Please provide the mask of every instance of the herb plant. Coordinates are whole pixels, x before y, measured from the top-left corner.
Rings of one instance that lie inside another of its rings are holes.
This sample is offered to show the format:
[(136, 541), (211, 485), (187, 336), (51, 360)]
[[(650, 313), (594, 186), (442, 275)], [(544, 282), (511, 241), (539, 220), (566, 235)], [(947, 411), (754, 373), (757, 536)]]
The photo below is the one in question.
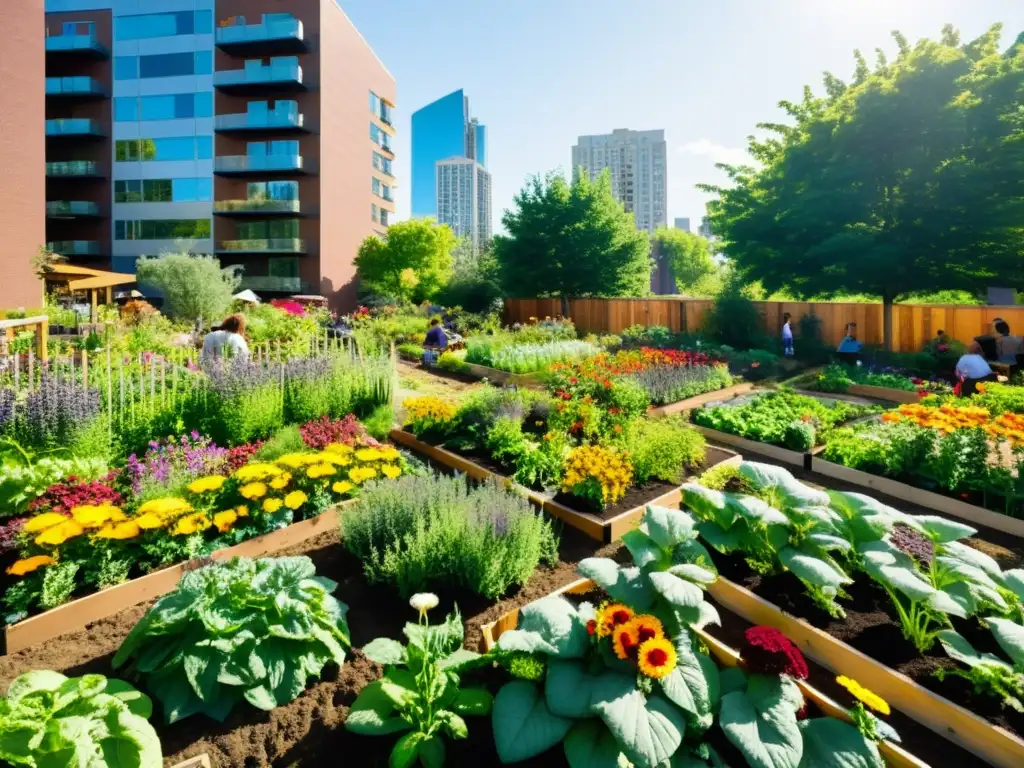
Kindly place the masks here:
[(687, 470), (695, 469), (704, 461), (706, 444), (702, 434), (687, 424), (680, 415), (655, 419), (643, 418), (633, 421), (626, 430), (624, 444), (633, 468), (635, 482), (642, 484), (654, 479), (675, 483), (681, 482)]
[(305, 556), (255, 560), (237, 559), (225, 564), (216, 563), (185, 573), (175, 591), (158, 600), (128, 635), (112, 661), (115, 670), (128, 662), (130, 672), (145, 679), (147, 688), (161, 701), (169, 724), (200, 712), (220, 721), (243, 699), (259, 709), (269, 710), (293, 700), (304, 690), (308, 678), (318, 676), (327, 661), (342, 665), (350, 641), (345, 615), (348, 607), (331, 596), (337, 584), (316, 575), (312, 561)]

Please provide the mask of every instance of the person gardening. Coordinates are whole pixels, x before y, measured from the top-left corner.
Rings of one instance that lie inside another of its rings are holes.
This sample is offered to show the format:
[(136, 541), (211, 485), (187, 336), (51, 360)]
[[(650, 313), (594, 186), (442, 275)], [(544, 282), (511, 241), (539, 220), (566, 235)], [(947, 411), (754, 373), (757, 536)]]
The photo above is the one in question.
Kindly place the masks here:
[(244, 334), (245, 330), (245, 319), (243, 315), (235, 314), (225, 319), (218, 329), (213, 330), (204, 337), (200, 358), (202, 362), (206, 362), (225, 357), (248, 359), (250, 354)]
[(837, 353), (841, 361), (852, 364), (855, 364), (858, 360), (863, 347), (862, 343), (856, 338), (856, 323), (851, 322), (846, 325), (846, 331), (844, 337), (837, 348)]
[(441, 326), (439, 318), (435, 317), (431, 319), (424, 343), (423, 363), (427, 365), (435, 365), (440, 354), (447, 348), (448, 344), (447, 336), (443, 327)]
[(966, 352), (958, 361), (955, 368), (955, 373), (959, 381), (954, 389), (954, 393), (961, 396), (967, 396), (977, 392), (977, 384), (981, 382), (998, 380), (996, 375), (983, 355), (980, 337), (972, 341)]

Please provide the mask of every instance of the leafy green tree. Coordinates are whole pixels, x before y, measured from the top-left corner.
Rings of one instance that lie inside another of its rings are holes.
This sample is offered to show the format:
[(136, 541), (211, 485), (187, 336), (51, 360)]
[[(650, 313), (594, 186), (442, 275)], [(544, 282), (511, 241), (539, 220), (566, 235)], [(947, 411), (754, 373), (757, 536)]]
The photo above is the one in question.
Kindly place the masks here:
[(451, 280), (438, 295), (438, 302), (447, 307), (459, 307), (470, 312), (485, 312), (500, 311), (500, 303), (502, 292), (498, 280), (497, 264), (492, 251), (488, 248), (479, 253), (474, 253), (471, 241), (462, 237), (453, 251), (453, 268)]
[(653, 241), (671, 266), (678, 290), (686, 292), (705, 277), (716, 272), (716, 266), (712, 258), (710, 245), (707, 239), (699, 235), (675, 228), (660, 228), (653, 234)]
[(649, 292), (651, 268), (649, 238), (646, 232), (637, 230), (634, 219), (613, 196), (610, 177), (606, 171), (593, 182), (583, 172), (570, 186), (560, 174), (552, 172), (543, 179), (539, 176), (532, 178), (515, 198), (515, 209), (504, 212), (503, 223), (508, 234), (495, 236), (493, 247), (506, 297), (533, 297), (642, 296)]
[(801, 103), (780, 102), (792, 122), (760, 125), (774, 135), (764, 140), (750, 139), (749, 150), (761, 167), (723, 166), (735, 184), (729, 188), (701, 186), (718, 196), (709, 206), (713, 229), (723, 240), (724, 250), (749, 280), (760, 280), (769, 293), (785, 287), (798, 296), (864, 293), (882, 297), (886, 346), (892, 345), (892, 303), (916, 293), (949, 290), (982, 291), (989, 285), (1011, 282), (1020, 274), (1020, 253), (1024, 251), (1024, 73), (1024, 45), (999, 51), (1000, 26), (996, 24), (975, 41), (963, 45), (954, 29), (945, 27), (940, 41), (922, 40), (912, 47), (897, 31), (898, 56), (890, 63), (881, 51), (872, 70), (857, 51), (855, 76), (849, 84), (825, 73), (825, 96), (816, 96), (806, 87)]
[(173, 318), (194, 322), (200, 319), (208, 323), (219, 320), (230, 308), (233, 296), (240, 284), (239, 265), (223, 268), (218, 260), (211, 256), (182, 253), (170, 253), (154, 257), (143, 256), (137, 261), (136, 272), (138, 282), (158, 290), (164, 297), (164, 313)]
[(366, 238), (360, 247), (355, 263), (364, 292), (376, 293), (396, 300), (419, 301), (433, 298), (451, 279), (453, 262), (452, 253), (457, 241), (451, 229), (428, 218), (420, 218), (392, 224), (384, 238), (373, 236)]

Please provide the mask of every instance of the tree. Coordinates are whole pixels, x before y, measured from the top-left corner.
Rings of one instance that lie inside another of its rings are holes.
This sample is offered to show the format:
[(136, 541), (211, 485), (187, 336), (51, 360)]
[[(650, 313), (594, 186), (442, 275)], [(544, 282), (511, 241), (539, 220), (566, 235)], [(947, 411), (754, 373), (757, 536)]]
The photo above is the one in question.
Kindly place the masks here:
[(433, 298), (450, 280), (452, 272), (452, 251), (456, 244), (456, 237), (450, 228), (427, 218), (421, 218), (391, 224), (384, 239), (372, 235), (362, 243), (355, 261), (358, 275), (366, 292), (375, 293), (400, 301), (420, 301)]
[(485, 312), (500, 311), (502, 291), (498, 282), (497, 265), (493, 254), (489, 248), (475, 254), (471, 242), (468, 238), (461, 238), (453, 250), (453, 267), (451, 279), (438, 296), (438, 302), (447, 307), (459, 307), (468, 312)]
[(152, 287), (160, 292), (164, 298), (163, 311), (171, 317), (194, 322), (201, 320), (208, 323), (222, 317), (229, 309), (241, 279), (238, 265), (222, 268), (219, 261), (211, 256), (182, 253), (169, 253), (156, 257), (140, 257), (137, 262), (136, 273), (138, 282)]
[(699, 235), (675, 228), (660, 228), (653, 235), (654, 242), (671, 267), (679, 291), (686, 292), (705, 277), (713, 274), (717, 268), (711, 254), (710, 244), (707, 239)]
[(1024, 114), (1019, 110), (1024, 92), (1024, 45), (1000, 53), (998, 24), (976, 40), (962, 46), (957, 33), (947, 25), (940, 41), (921, 40), (912, 48), (900, 33), (893, 33), (900, 51), (891, 63), (880, 51), (875, 69), (870, 70), (858, 52), (855, 78), (849, 85), (825, 73), (826, 96), (817, 97), (805, 86), (802, 103), (780, 102), (793, 123), (760, 125), (774, 135), (764, 141), (750, 140), (749, 150), (762, 167), (722, 166), (735, 184), (730, 188), (701, 186), (718, 196), (709, 206), (714, 231), (722, 237), (724, 249), (747, 278), (761, 281), (768, 292), (786, 288), (799, 296), (865, 293), (883, 297), (885, 346), (892, 346), (892, 303), (915, 293), (954, 289), (981, 291), (989, 285), (1019, 279), (1024, 237)]
[(52, 271), (54, 267), (67, 261), (66, 257), (55, 253), (52, 249), (45, 245), (41, 245), (35, 254), (30, 257), (30, 262), (33, 272), (41, 279)]
[(651, 265), (648, 233), (636, 229), (633, 216), (613, 197), (609, 173), (605, 172), (592, 182), (584, 172), (570, 185), (558, 173), (550, 173), (544, 180), (535, 175), (515, 198), (515, 209), (504, 212), (503, 223), (508, 235), (495, 236), (493, 246), (505, 294), (511, 297), (577, 296), (642, 296), (649, 292)]

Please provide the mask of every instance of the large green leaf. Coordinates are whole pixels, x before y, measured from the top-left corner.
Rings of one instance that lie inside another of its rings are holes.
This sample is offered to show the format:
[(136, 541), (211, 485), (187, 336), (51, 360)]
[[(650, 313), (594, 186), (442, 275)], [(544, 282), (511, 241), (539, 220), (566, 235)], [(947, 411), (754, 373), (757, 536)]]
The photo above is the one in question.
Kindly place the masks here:
[(752, 524), (763, 526), (775, 526), (788, 527), (790, 523), (789, 519), (781, 512), (758, 498), (751, 496), (728, 496), (728, 504), (738, 515)]
[(941, 545), (942, 554), (950, 556), (981, 569), (996, 581), (1001, 580), (1003, 575), (999, 564), (990, 556), (962, 542), (952, 541)]
[(784, 566), (800, 579), (816, 586), (836, 588), (844, 584), (852, 583), (852, 580), (825, 560), (789, 547), (786, 547), (779, 552), (779, 559)]
[(490, 713), (493, 702), (493, 697), (489, 691), (479, 688), (468, 687), (459, 689), (457, 696), (451, 707), (459, 715), (482, 716)]
[(405, 649), (403, 645), (397, 641), (390, 638), (377, 638), (364, 646), (362, 650), (364, 655), (370, 660), (376, 663), (384, 665), (389, 664), (399, 664), (405, 662)]
[(867, 740), (856, 727), (846, 722), (830, 717), (825, 717), (807, 720), (800, 723), (800, 730), (803, 736), (803, 754), (799, 768), (885, 768), (886, 764), (874, 742)]
[(536, 686), (526, 681), (517, 680), (504, 685), (495, 698), (491, 714), (494, 737), (498, 756), (504, 764), (526, 760), (542, 753), (562, 741), (572, 724), (572, 720), (553, 715), (548, 709)]
[(1011, 659), (1016, 667), (1024, 670), (1024, 626), (1003, 618), (991, 617), (986, 619), (993, 635), (1001, 648)]
[(497, 647), (506, 652), (543, 653), (552, 656), (558, 656), (558, 650), (553, 644), (549, 642), (538, 632), (528, 632), (520, 630), (507, 630), (498, 638)]
[(563, 598), (557, 597), (548, 597), (525, 606), (519, 613), (519, 629), (525, 632), (534, 632), (538, 634), (555, 649), (555, 655), (561, 658), (581, 658), (589, 648), (590, 640), (585, 625), (575, 607)]
[(657, 572), (649, 574), (650, 581), (655, 591), (671, 605), (681, 608), (696, 608), (704, 599), (703, 590), (698, 586), (669, 572)]
[(828, 493), (810, 487), (800, 482), (786, 469), (773, 465), (743, 461), (739, 468), (739, 474), (746, 479), (757, 489), (773, 491), (784, 499), (787, 507), (816, 506), (829, 505)]
[(717, 581), (717, 574), (711, 571), (697, 565), (687, 563), (669, 567), (668, 572), (685, 580), (699, 584), (709, 584)]
[(998, 667), (1008, 671), (1012, 670), (1012, 666), (993, 654), (978, 652), (964, 637), (954, 630), (943, 630), (938, 633), (938, 638), (946, 653), (952, 658), (971, 667), (980, 666), (989, 666)]
[(107, 679), (103, 693), (113, 696), (123, 703), (129, 712), (137, 716), (147, 719), (151, 717), (153, 708), (151, 699), (126, 682), (115, 679)]
[(692, 714), (694, 724), (701, 730), (709, 728), (713, 722), (712, 711), (719, 699), (719, 673), (716, 665), (706, 655), (692, 651), (689, 633), (683, 632), (677, 638), (675, 644), (677, 655), (676, 666), (671, 673), (659, 681), (666, 697), (686, 712)]
[(1024, 601), (1024, 569), (1012, 569), (1003, 572), (1005, 586), (1016, 594), (1019, 600)]
[(639, 529), (635, 529), (626, 532), (622, 537), (622, 541), (632, 556), (634, 564), (640, 568), (666, 568), (670, 560), (669, 553), (650, 537)]
[(721, 553), (728, 554), (741, 548), (742, 541), (737, 529), (726, 531), (716, 523), (712, 522), (703, 522), (698, 525), (698, 529), (701, 536), (712, 548)]
[(564, 751), (570, 768), (625, 768), (628, 764), (613, 735), (599, 720), (591, 718), (574, 723), (564, 739)]
[(410, 768), (418, 761), (420, 745), (427, 740), (428, 736), (422, 732), (414, 731), (402, 735), (397, 741), (392, 750), (389, 761), (389, 768)]
[(555, 660), (549, 662), (544, 686), (546, 702), (551, 713), (562, 717), (583, 718), (590, 716), (592, 704), (596, 701), (612, 698), (635, 687), (635, 677), (607, 670), (595, 675), (588, 672), (581, 660)]
[(916, 515), (916, 520), (925, 535), (937, 544), (943, 544), (972, 536), (978, 531), (967, 525), (936, 516), (928, 515)]
[(222, 661), (218, 654), (207, 646), (200, 645), (185, 653), (183, 664), (186, 676), (197, 696), (206, 703), (213, 702), (220, 692), (220, 684), (218, 678)]
[(695, 483), (686, 483), (681, 488), (683, 504), (694, 512), (700, 520), (716, 522), (726, 529), (731, 526), (735, 518), (735, 511), (731, 510), (728, 504), (726, 495), (718, 491), (712, 490)]
[(31, 670), (19, 676), (9, 684), (6, 698), (9, 703), (13, 704), (29, 694), (39, 691), (55, 691), (68, 680), (66, 676), (58, 672), (47, 670)]
[(744, 756), (751, 768), (798, 768), (803, 752), (803, 741), (794, 712), (787, 704), (779, 704), (765, 711), (759, 711), (744, 691), (734, 691), (723, 696), (719, 716), (719, 724), (729, 740)]
[(608, 593), (614, 600), (626, 603), (638, 611), (647, 610), (654, 603), (655, 595), (651, 589), (646, 576), (639, 567), (625, 568), (609, 558), (586, 558), (578, 564), (577, 571), (582, 575), (594, 581)]
[(681, 744), (685, 730), (685, 721), (681, 712), (662, 697), (655, 694), (647, 698), (639, 690), (633, 689), (629, 693), (594, 703), (594, 710), (606, 725), (627, 758), (638, 768), (654, 768), (672, 756)]
[(345, 728), (352, 732), (364, 735), (383, 735), (408, 730), (411, 726), (404, 720), (395, 714), (394, 702), (383, 691), (379, 680), (370, 683), (361, 690), (352, 706), (345, 723)]
[(681, 510), (649, 505), (647, 505), (640, 527), (662, 550), (670, 551), (679, 544), (685, 541), (691, 540), (696, 537), (695, 528), (695, 522), (689, 514)]

